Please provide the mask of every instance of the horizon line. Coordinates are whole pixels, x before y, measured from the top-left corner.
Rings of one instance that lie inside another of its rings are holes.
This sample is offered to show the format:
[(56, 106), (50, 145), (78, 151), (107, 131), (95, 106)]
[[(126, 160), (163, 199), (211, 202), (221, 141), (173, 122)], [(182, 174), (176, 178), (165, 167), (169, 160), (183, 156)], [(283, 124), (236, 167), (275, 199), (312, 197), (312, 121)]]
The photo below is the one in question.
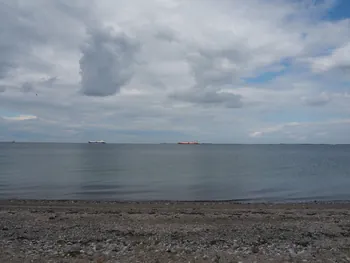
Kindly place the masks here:
[[(350, 143), (282, 143), (284, 142), (278, 143), (239, 143), (231, 142), (233, 143), (227, 142), (218, 143), (204, 142), (198, 142), (200, 143), (196, 146), (201, 145), (254, 145), (350, 145)], [(11, 141), (0, 141), (0, 143), (8, 144), (15, 143), (32, 143), (53, 144), (88, 144), (88, 140), (87, 142), (67, 142), (61, 141), (63, 142), (55, 141), (17, 141), (13, 140)], [(137, 143), (129, 142), (106, 142), (106, 144), (131, 144), (135, 145), (139, 144), (148, 145), (171, 144), (178, 144), (178, 142), (135, 142)]]

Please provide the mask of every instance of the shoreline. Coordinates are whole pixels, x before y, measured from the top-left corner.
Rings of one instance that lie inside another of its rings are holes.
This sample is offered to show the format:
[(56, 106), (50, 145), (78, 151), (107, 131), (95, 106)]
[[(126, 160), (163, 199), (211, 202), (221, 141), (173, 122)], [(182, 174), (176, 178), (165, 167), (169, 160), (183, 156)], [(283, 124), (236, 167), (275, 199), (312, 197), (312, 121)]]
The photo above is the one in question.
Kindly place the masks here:
[(263, 202), (257, 201), (216, 200), (103, 200), (81, 199), (0, 199), (0, 208), (12, 205), (19, 206), (17, 207), (34, 205), (32, 206), (59, 205), (84, 205), (88, 206), (101, 205), (110, 206), (114, 205), (131, 206), (194, 206), (203, 206), (204, 209), (207, 206), (215, 206), (218, 208), (223, 206), (233, 208), (231, 209), (244, 208), (242, 207), (255, 209), (258, 208), (267, 208), (265, 207), (286, 209), (295, 208), (301, 209), (308, 208), (341, 208), (350, 207), (350, 200), (321, 201), (317, 200), (309, 201), (300, 201), (296, 202), (290, 201)]
[(25, 198), (0, 198), (0, 203), (11, 203), (16, 202), (21, 203), (26, 203), (30, 202), (37, 203), (82, 203), (91, 204), (95, 203), (116, 204), (148, 204), (152, 203), (157, 204), (186, 204), (184, 203), (193, 204), (199, 203), (206, 204), (228, 204), (247, 205), (251, 205), (255, 204), (260, 205), (283, 205), (314, 204), (322, 205), (337, 204), (350, 204), (350, 200), (320, 200), (316, 199), (312, 200), (305, 200), (295, 201), (291, 200), (279, 201), (262, 201), (251, 199), (243, 199), (245, 200), (235, 199), (212, 200), (208, 199), (198, 200), (193, 200), (159, 199), (145, 199), (139, 200), (135, 199), (131, 200), (105, 199), (47, 199)]
[(238, 203), (234, 201), (106, 201), (80, 200), (66, 200), (0, 199), (0, 262), (80, 262), (212, 262), (350, 262), (350, 202), (343, 202), (271, 203)]

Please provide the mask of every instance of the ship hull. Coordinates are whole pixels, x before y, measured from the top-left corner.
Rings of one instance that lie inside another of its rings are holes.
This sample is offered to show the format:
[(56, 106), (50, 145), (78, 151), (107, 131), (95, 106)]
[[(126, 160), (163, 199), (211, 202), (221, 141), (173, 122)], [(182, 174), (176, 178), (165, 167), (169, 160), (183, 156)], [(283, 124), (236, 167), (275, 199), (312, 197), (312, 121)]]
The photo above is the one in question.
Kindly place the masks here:
[(105, 144), (105, 142), (103, 141), (88, 141), (89, 144)]
[(191, 145), (197, 145), (200, 143), (196, 142), (178, 142), (178, 144), (182, 144)]

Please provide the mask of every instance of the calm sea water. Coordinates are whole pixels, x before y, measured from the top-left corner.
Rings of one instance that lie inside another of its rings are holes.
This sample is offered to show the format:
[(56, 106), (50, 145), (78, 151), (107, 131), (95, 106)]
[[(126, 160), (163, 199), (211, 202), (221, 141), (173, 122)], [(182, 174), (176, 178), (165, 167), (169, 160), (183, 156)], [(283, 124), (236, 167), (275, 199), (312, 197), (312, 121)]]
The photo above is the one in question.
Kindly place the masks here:
[(218, 200), (261, 201), (275, 201), (279, 202), (321, 200), (350, 200), (350, 145), (181, 145), (166, 144), (154, 145), (120, 145), (116, 144), (94, 145), (85, 144), (1, 143), (0, 148), (0, 198), (63, 199), (126, 200)]

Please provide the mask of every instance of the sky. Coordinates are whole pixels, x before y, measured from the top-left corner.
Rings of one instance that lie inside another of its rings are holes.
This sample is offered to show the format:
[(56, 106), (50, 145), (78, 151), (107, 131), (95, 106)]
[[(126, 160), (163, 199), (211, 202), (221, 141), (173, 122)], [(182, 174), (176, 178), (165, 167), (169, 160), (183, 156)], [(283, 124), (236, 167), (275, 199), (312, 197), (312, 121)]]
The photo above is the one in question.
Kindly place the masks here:
[(101, 140), (118, 143), (152, 143), (197, 140), (201, 142), (222, 143), (350, 143), (350, 0), (115, 0), (0, 0), (0, 140), (70, 142), (85, 142), (89, 140)]

